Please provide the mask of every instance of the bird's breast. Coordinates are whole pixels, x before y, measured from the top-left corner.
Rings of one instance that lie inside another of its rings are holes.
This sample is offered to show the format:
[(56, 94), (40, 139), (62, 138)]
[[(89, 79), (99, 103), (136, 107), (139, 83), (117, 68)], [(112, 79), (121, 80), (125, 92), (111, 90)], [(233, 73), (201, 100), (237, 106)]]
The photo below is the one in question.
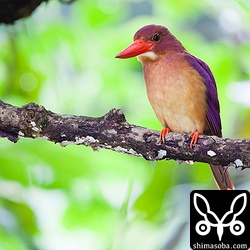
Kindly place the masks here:
[(207, 102), (206, 93), (206, 88), (202, 78), (196, 70), (192, 68), (184, 58), (183, 54), (170, 54), (166, 56), (161, 56), (155, 61), (149, 61), (142, 62), (148, 97), (157, 117), (164, 127), (169, 127), (174, 132), (192, 132), (197, 130), (202, 133), (204, 129), (206, 121)]

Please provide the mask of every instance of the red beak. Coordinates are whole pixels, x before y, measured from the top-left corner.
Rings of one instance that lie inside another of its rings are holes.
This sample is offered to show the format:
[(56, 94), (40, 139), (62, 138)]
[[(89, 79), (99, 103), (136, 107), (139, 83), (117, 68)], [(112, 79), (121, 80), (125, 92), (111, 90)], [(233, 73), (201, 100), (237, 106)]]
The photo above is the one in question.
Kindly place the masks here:
[(137, 39), (130, 45), (120, 52), (116, 57), (117, 58), (121, 58), (125, 59), (126, 58), (130, 58), (136, 56), (137, 56), (146, 52), (149, 52), (153, 45), (153, 43), (142, 41), (138, 39)]

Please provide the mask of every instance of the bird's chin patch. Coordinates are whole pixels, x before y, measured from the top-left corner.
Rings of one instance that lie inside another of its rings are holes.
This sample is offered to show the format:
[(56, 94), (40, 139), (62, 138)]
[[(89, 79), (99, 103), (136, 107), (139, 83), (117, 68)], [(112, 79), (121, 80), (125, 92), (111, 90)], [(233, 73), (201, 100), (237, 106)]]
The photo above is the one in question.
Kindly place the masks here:
[(143, 60), (143, 59), (147, 59), (154, 60), (158, 57), (157, 56), (154, 52), (150, 51), (148, 52), (146, 52), (141, 54), (137, 56), (137, 60), (140, 62), (144, 61)]

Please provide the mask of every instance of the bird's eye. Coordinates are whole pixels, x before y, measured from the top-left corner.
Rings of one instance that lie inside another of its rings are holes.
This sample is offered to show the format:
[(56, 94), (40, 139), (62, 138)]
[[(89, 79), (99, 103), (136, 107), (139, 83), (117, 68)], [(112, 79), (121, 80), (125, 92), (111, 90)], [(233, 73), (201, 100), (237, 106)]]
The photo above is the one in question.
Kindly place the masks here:
[(159, 34), (155, 34), (153, 37), (153, 41), (155, 41), (156, 42), (160, 40), (160, 35)]

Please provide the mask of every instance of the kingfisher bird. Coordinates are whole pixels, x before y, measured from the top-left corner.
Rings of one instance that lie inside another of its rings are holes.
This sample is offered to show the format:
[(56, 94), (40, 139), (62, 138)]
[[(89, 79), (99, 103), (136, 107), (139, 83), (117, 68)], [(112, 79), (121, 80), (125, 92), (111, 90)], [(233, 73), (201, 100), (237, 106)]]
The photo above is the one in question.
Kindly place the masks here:
[[(222, 129), (220, 115), (220, 109), (215, 79), (208, 65), (200, 59), (189, 53), (178, 39), (164, 26), (151, 24), (143, 27), (136, 32), (134, 36), (134, 42), (119, 53), (115, 58), (130, 58), (136, 56), (138, 60), (142, 65), (148, 98), (157, 117), (163, 127), (160, 133), (160, 138), (164, 144), (166, 134), (170, 132), (183, 133), (188, 133), (191, 138), (190, 147), (194, 147), (198, 140), (199, 134), (214, 135), (222, 138)], [(214, 165), (210, 164), (211, 169), (216, 183), (219, 189), (224, 190), (233, 190), (234, 186), (226, 166)]]

